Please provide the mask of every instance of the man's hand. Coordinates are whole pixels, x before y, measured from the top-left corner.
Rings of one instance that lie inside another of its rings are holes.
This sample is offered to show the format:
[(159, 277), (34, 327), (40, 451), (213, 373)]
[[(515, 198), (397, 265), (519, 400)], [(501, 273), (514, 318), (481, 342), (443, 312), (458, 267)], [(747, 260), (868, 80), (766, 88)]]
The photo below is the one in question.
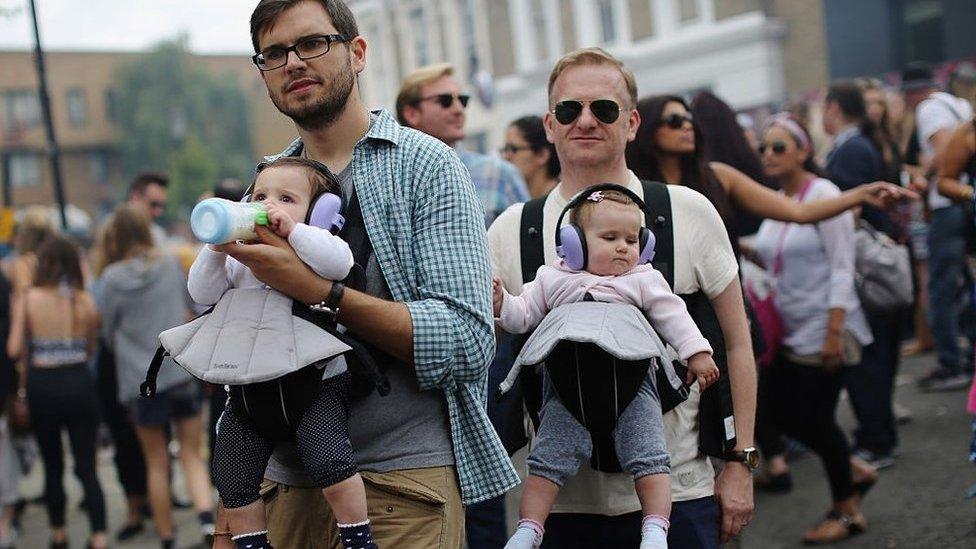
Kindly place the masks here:
[(752, 519), (754, 515), (754, 500), (752, 478), (752, 474), (744, 464), (736, 462), (727, 462), (715, 483), (715, 497), (720, 507), (721, 541), (726, 542), (734, 536), (739, 534), (742, 530)]
[(264, 226), (256, 226), (255, 230), (259, 238), (258, 242), (243, 244), (235, 242), (212, 247), (216, 251), (226, 253), (247, 266), (260, 281), (297, 300), (306, 303), (313, 303), (322, 299), (329, 291), (328, 282), (317, 276), (298, 256), (287, 240), (279, 236)]

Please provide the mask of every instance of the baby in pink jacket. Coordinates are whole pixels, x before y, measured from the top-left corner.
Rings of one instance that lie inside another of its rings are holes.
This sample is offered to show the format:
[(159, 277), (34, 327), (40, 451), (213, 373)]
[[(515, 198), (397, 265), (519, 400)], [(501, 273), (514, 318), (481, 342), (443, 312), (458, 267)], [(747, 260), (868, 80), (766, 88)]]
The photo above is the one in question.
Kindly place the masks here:
[[(554, 266), (541, 266), (534, 281), (525, 285), (520, 296), (508, 295), (497, 276), (493, 281), (493, 311), (500, 325), (510, 333), (525, 333), (536, 327), (550, 310), (562, 304), (580, 302), (589, 294), (595, 301), (632, 304), (641, 308), (660, 337), (676, 349), (681, 360), (687, 361), (690, 382), (696, 378), (702, 391), (718, 379), (719, 371), (711, 357), (712, 349), (690, 316), (682, 299), (673, 294), (663, 276), (649, 264), (636, 265), (640, 254), (639, 236), (644, 212), (624, 193), (612, 191), (595, 191), (570, 214), (570, 221), (582, 229), (586, 239), (587, 261), (584, 271), (571, 270), (561, 259)], [(540, 428), (528, 459), (529, 473), (522, 497), (518, 529), (506, 545), (506, 549), (536, 548), (541, 544), (544, 524), (562, 484), (576, 472), (582, 459), (591, 452), (591, 441), (586, 429), (565, 409), (546, 376)], [(615, 446), (622, 468), (632, 474), (644, 516), (641, 549), (665, 549), (671, 504), (669, 475), (670, 461), (664, 438), (660, 406), (653, 380), (654, 374), (649, 373), (637, 396), (620, 415), (614, 434)]]

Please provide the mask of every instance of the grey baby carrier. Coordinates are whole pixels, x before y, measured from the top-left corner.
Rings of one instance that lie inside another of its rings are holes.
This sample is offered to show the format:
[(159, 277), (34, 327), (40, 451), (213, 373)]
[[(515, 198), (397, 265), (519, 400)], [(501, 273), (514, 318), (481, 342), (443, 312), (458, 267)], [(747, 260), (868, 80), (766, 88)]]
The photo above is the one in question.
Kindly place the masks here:
[(508, 376), (498, 389), (501, 395), (513, 387), (524, 365), (536, 370), (544, 368), (562, 404), (590, 433), (593, 445), (591, 464), (594, 469), (609, 472), (622, 471), (613, 445), (613, 433), (619, 417), (636, 396), (650, 369), (657, 371), (655, 384), (661, 400), (662, 412), (666, 412), (687, 398), (689, 389), (684, 382), (685, 367), (670, 358), (670, 353), (638, 307), (627, 304), (585, 301), (558, 306), (550, 311), (528, 339), (516, 359)]
[(140, 391), (143, 397), (152, 397), (155, 393), (155, 379), (165, 356), (171, 356), (176, 363), (200, 380), (230, 387), (230, 397), (244, 420), (250, 422), (257, 432), (271, 439), (289, 438), (305, 410), (317, 398), (326, 362), (347, 354), (349, 369), (354, 378), (367, 378), (381, 395), (389, 392), (389, 383), (362, 344), (338, 330), (327, 314), (315, 311), (270, 288), (229, 289), (212, 308), (190, 322), (161, 333), (159, 346)]

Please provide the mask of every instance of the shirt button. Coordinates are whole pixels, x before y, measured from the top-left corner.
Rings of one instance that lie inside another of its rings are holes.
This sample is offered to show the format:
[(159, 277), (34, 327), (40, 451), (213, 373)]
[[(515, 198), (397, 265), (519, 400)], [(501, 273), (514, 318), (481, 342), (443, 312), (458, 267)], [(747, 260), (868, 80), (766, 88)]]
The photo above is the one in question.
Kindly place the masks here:
[(387, 508), (387, 512), (390, 513), (394, 512), (394, 507), (392, 506), (388, 506)]

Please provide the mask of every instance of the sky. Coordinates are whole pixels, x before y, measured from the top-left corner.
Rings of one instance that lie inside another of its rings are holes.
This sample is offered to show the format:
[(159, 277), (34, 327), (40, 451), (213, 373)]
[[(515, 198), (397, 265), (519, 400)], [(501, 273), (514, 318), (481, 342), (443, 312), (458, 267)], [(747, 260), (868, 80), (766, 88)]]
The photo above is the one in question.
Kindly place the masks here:
[[(35, 0), (39, 19), (42, 45), (48, 50), (143, 50), (161, 40), (187, 33), (191, 50), (201, 53), (251, 53), (248, 19), (258, 0)], [(0, 0), (0, 49), (33, 49), (33, 42), (28, 0)]]

